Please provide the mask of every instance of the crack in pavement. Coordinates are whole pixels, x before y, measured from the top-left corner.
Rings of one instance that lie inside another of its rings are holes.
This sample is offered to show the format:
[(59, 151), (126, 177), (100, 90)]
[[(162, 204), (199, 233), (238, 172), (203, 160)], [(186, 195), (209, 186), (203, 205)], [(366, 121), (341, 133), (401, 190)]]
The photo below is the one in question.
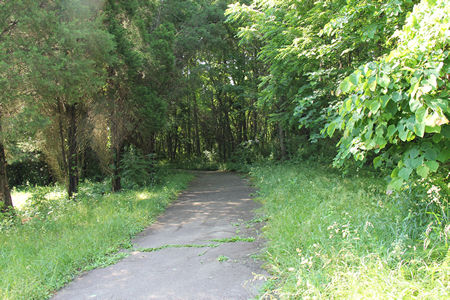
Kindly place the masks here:
[[(266, 272), (261, 269), (261, 262), (255, 259), (255, 253), (259, 253), (263, 246), (263, 241), (259, 235), (259, 230), (262, 225), (261, 218), (255, 217), (254, 210), (260, 206), (252, 198), (253, 191), (246, 180), (233, 173), (198, 171), (194, 180), (186, 191), (159, 217), (157, 221), (137, 236), (132, 242), (134, 251), (114, 265), (86, 272), (56, 294), (53, 299), (168, 299), (231, 299), (235, 300), (254, 298), (264, 282)], [(240, 224), (238, 233), (235, 224)]]
[(227, 243), (244, 242), (254, 242), (256, 238), (252, 237), (243, 238), (241, 237), (238, 236), (234, 237), (219, 239), (213, 239), (208, 241), (213, 242), (219, 243), (217, 244), (169, 244), (158, 247), (152, 248), (135, 248), (130, 251), (131, 252), (151, 252), (163, 250), (169, 248), (214, 248), (218, 247), (223, 244)]

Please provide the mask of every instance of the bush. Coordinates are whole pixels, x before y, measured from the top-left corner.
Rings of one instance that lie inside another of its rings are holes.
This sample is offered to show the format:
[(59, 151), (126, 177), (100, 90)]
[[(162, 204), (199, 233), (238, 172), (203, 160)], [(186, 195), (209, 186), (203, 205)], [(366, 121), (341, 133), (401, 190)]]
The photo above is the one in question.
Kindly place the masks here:
[(139, 150), (132, 146), (130, 146), (124, 154), (121, 160), (120, 164), (123, 187), (127, 189), (131, 189), (150, 185), (154, 185), (158, 180), (156, 164), (154, 157), (154, 154), (151, 154), (144, 156)]
[(242, 142), (233, 153), (230, 159), (230, 162), (234, 163), (251, 164), (261, 160), (263, 157), (263, 152), (261, 148), (260, 142), (257, 140), (247, 140), (249, 141)]
[(426, 1), (422, 0), (408, 16), (402, 29), (396, 32), (392, 38), (397, 40), (396, 46), (388, 55), (359, 67), (356, 71), (342, 81), (338, 91), (349, 95), (341, 104), (338, 117), (327, 125), (326, 131), (331, 137), (337, 129), (344, 132), (339, 143), (339, 150), (335, 164), (340, 165), (352, 156), (358, 160), (366, 160), (368, 152), (376, 153), (372, 163), (377, 167), (386, 164), (393, 164), (392, 179), (389, 185), (391, 189), (400, 190), (404, 183), (415, 179), (414, 174), (424, 179), (436, 172), (443, 174), (448, 173), (450, 135), (449, 114), (450, 116), (448, 75), (450, 68), (449, 50), (450, 41), (448, 34), (450, 27), (450, 19), (447, 0)]
[(44, 162), (40, 160), (38, 155), (32, 155), (20, 161), (13, 162), (7, 166), (7, 171), (9, 183), (11, 187), (17, 186), (30, 185), (39, 185), (41, 186), (48, 185), (54, 182), (49, 166)]

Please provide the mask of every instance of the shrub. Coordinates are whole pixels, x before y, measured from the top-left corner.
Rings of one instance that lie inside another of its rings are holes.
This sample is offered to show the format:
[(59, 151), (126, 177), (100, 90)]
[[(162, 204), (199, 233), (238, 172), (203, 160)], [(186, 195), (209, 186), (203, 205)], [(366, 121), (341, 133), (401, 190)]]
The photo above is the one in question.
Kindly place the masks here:
[(124, 188), (129, 189), (151, 185), (155, 184), (158, 178), (154, 156), (154, 154), (150, 154), (145, 156), (139, 150), (132, 146), (130, 146), (124, 154), (121, 160), (121, 165), (120, 163), (122, 181)]

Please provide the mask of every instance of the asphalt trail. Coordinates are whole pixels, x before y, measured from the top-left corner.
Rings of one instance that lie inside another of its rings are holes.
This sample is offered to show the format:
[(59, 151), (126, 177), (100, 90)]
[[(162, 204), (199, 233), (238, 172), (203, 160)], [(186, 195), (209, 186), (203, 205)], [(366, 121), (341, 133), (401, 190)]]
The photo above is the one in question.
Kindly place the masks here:
[[(219, 172), (195, 172), (196, 177), (187, 190), (166, 211), (154, 224), (137, 236), (133, 243), (136, 249), (148, 249), (176, 245), (181, 248), (169, 247), (152, 252), (134, 251), (126, 258), (114, 265), (85, 273), (57, 293), (52, 299), (118, 299), (122, 300), (133, 299), (249, 299), (255, 296), (263, 281), (255, 278), (255, 274), (265, 274), (255, 256), (263, 246), (259, 234), (261, 224), (254, 214), (258, 204), (252, 200), (251, 195), (253, 191), (249, 186), (247, 180), (236, 174)], [(242, 241), (218, 243), (213, 241), (237, 236), (255, 238), (254, 242)], [(197, 247), (181, 247), (181, 245), (194, 245)], [(216, 247), (205, 247), (209, 244), (216, 244)]]

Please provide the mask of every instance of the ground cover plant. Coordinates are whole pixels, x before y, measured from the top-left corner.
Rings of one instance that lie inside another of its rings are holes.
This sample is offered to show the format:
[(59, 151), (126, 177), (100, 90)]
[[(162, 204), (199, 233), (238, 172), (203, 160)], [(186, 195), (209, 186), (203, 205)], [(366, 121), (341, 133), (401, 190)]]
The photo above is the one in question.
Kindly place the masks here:
[(266, 287), (265, 295), (271, 295), (278, 299), (331, 299), (335, 298), (356, 299), (445, 299), (450, 295), (449, 277), (450, 271), (448, 245), (448, 190), (443, 186), (430, 186), (425, 194), (414, 188), (398, 193), (386, 193), (386, 182), (376, 173), (367, 172), (345, 177), (340, 172), (313, 162), (304, 161), (299, 163), (268, 164), (252, 168), (251, 174), (258, 189), (264, 212), (268, 218), (264, 233), (268, 241), (265, 258), (272, 277)]
[(147, 226), (187, 184), (191, 176), (185, 173), (169, 173), (158, 186), (128, 190), (118, 193), (110, 193), (110, 184), (100, 184), (87, 183), (81, 185), (77, 201), (67, 200), (63, 187), (52, 187), (30, 188), (20, 194), (29, 193), (31, 206), (21, 205), (22, 209), (18, 211), (14, 220), (0, 219), (0, 299), (44, 299), (50, 297), (53, 292), (71, 280), (82, 271), (112, 263), (123, 257), (124, 253), (116, 253), (120, 248), (130, 248), (130, 238)]

